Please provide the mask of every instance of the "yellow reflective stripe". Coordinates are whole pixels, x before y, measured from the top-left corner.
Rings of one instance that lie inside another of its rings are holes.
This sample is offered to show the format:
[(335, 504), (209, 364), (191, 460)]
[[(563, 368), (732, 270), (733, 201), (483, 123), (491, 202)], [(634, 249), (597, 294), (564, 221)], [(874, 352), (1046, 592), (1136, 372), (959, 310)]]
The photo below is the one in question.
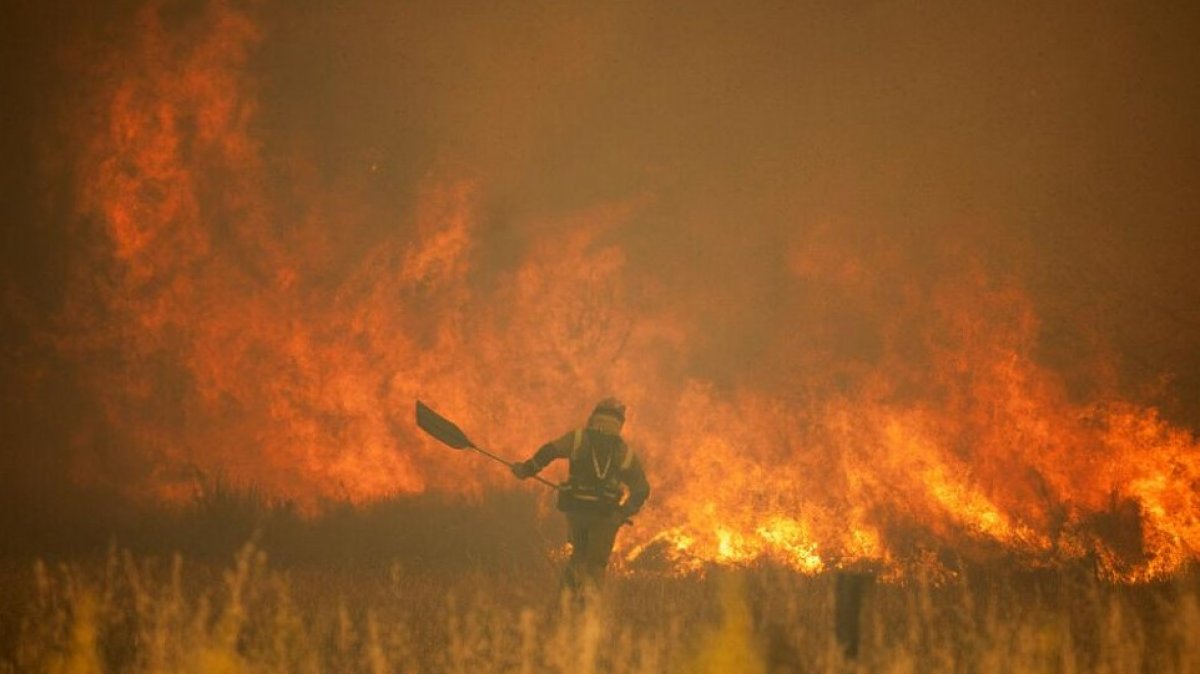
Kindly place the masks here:
[(620, 467), (622, 471), (629, 469), (632, 464), (635, 454), (631, 447), (626, 446), (626, 451), (624, 459)]
[(570, 457), (573, 462), (577, 457), (579, 449), (581, 448), (583, 435), (583, 429), (581, 428), (575, 430), (574, 435), (573, 444)]

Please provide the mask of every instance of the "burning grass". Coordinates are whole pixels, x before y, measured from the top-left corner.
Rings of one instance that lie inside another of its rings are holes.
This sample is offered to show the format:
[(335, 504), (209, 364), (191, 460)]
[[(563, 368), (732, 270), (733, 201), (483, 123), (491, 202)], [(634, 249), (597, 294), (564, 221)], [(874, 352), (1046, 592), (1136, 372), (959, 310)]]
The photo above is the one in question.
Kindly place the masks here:
[[(804, 575), (779, 567), (716, 568), (685, 576), (626, 570), (613, 577), (604, 598), (581, 613), (564, 604), (557, 590), (559, 561), (545, 549), (537, 519), (528, 498), (472, 506), (399, 501), (371, 512), (345, 511), (311, 521), (259, 518), (256, 539), (221, 559), (227, 539), (204, 539), (200, 532), (220, 528), (197, 513), (175, 520), (178, 540), (191, 539), (186, 555), (154, 550), (142, 539), (138, 553), (112, 546), (105, 552), (70, 551), (30, 563), (11, 560), (5, 573), (0, 672), (835, 672), (1190, 672), (1200, 667), (1200, 578), (1193, 572), (1159, 584), (1107, 584), (1083, 567), (1031, 570), (1000, 563), (965, 567), (942, 564), (936, 577), (918, 574), (895, 582), (866, 582), (860, 618), (859, 657), (847, 661), (834, 632), (837, 574)], [(230, 537), (242, 526), (228, 523)]]

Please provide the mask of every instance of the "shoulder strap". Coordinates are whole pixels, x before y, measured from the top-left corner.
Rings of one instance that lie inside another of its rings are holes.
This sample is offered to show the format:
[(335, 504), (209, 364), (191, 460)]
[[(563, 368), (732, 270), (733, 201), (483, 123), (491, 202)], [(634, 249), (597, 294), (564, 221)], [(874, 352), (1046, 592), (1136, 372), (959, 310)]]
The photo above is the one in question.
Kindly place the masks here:
[(580, 428), (574, 431), (573, 443), (570, 456), (571, 461), (575, 460), (582, 445), (584, 430)]
[(633, 449), (626, 444), (625, 447), (625, 456), (619, 468), (623, 471), (628, 470), (631, 466), (635, 457), (635, 453)]

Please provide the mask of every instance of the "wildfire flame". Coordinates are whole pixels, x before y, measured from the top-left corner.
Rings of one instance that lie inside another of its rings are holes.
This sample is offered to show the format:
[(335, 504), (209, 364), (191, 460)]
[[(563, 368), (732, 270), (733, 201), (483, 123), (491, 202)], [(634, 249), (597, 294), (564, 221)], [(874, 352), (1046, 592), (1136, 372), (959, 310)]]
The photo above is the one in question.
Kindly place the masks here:
[(532, 243), (496, 253), (484, 203), (489, 180), (466, 169), (438, 168), (421, 180), (410, 210), (402, 214), (350, 198), (263, 124), (251, 60), (262, 33), (250, 15), (216, 2), (179, 29), (153, 4), (140, 13), (135, 37), (102, 65), (107, 75), (87, 105), (75, 165), (81, 237), (59, 344), (78, 364), (84, 386), (102, 406), (105, 421), (83, 443), (113, 448), (117, 469), (79, 458), (78, 479), (118, 479), (135, 496), (171, 501), (193, 496), (196, 471), (222, 474), (310, 507), (338, 498), (358, 502), (427, 491), (477, 495), (489, 490), (522, 488), (511, 477), (432, 444), (411, 423), (412, 400), (427, 399), (484, 445), (520, 457), (583, 419), (592, 401), (614, 392), (630, 403), (629, 437), (645, 460), (655, 492), (638, 524), (621, 534), (625, 561), (660, 557), (675, 569), (770, 559), (808, 573), (859, 562), (899, 570), (943, 546), (981, 557), (1004, 553), (1037, 565), (1094, 556), (1108, 575), (1133, 582), (1168, 575), (1200, 557), (1200, 447), (1194, 433), (1164, 421), (1155, 409), (1108, 394), (1079, 401), (1056, 370), (1038, 362), (1039, 318), (1018, 279), (1001, 276), (949, 245), (926, 275), (903, 249), (848, 245), (833, 226), (798, 228), (779, 263), (774, 325), (761, 339), (760, 359), (730, 380), (702, 375), (707, 323), (621, 243), (652, 196), (580, 208), (574, 214), (521, 224)]

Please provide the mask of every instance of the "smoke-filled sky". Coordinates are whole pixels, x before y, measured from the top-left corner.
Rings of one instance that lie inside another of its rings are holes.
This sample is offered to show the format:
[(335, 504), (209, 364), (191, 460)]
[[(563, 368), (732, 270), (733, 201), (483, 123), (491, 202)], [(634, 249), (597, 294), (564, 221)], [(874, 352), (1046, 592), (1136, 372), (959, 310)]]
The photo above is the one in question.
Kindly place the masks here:
[[(821, 528), (849, 516), (869, 538), (899, 520), (948, 520), (976, 535), (1041, 547), (1036, 535), (1086, 527), (1109, 493), (1153, 510), (1144, 475), (1123, 474), (1122, 461), (1147, 462), (1183, 481), (1160, 492), (1194, 509), (1195, 428), (1200, 427), (1200, 294), (1195, 261), (1200, 254), (1200, 10), (1178, 4), (874, 2), (721, 3), (165, 2), (71, 3), (18, 2), (1, 30), (3, 148), (3, 473), (20, 499), (64, 485), (110, 488), (134, 498), (178, 500), (217, 473), (301, 501), (494, 488), (505, 477), (426, 444), (411, 427), (411, 400), (421, 395), (515, 457), (580, 421), (595, 397), (614, 392), (631, 400), (631, 431), (658, 472), (661, 527), (691, 534), (674, 518), (696, 502), (685, 485), (707, 471), (683, 464), (681, 454), (734, 452), (746, 473), (782, 466), (796, 493), (764, 495), (775, 518), (810, 508), (793, 539), (850, 555), (879, 555), (875, 542), (849, 542)], [(880, 485), (927, 468), (965, 494), (897, 515)], [(1125, 415), (1168, 425), (1156, 434), (1185, 449), (1160, 465), (1113, 439)], [(845, 459), (852, 444), (867, 466), (901, 446), (927, 457), (864, 476)], [(1103, 463), (1106, 483), (1071, 494), (1072, 470), (1091, 470)], [(992, 429), (1025, 421), (1028, 433), (991, 438)], [(1032, 493), (1059, 505), (1060, 516), (1027, 505)]]

